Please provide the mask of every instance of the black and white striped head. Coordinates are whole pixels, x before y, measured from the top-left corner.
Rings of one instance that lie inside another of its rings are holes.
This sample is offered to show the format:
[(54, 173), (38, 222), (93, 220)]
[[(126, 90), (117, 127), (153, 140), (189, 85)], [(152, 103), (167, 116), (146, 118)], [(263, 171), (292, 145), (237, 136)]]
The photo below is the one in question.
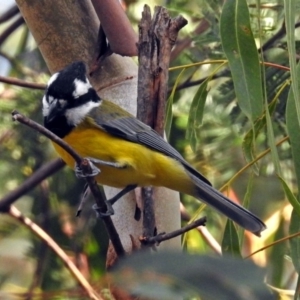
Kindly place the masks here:
[(52, 75), (48, 82), (44, 97), (43, 98), (43, 106), (44, 126), (59, 136), (62, 137), (69, 133), (73, 127), (77, 126), (92, 109), (100, 105), (101, 100), (92, 86), (86, 76), (86, 68), (83, 62), (75, 62), (62, 70)]

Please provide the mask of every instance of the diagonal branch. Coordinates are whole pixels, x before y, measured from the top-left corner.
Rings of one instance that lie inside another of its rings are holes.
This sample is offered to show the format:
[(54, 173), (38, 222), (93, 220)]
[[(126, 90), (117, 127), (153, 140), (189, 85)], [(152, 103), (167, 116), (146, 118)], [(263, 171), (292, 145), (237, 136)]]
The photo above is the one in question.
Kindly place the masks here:
[(22, 196), (42, 182), (45, 179), (55, 173), (63, 167), (65, 166), (65, 163), (60, 159), (56, 159), (44, 165), (34, 173), (27, 179), (17, 188), (5, 196), (0, 200), (0, 211), (6, 211), (9, 207), (11, 205)]
[(13, 6), (3, 13), (2, 14), (0, 17), (0, 24), (1, 24), (8, 21), (18, 14), (20, 13), (18, 12), (20, 12), (18, 7), (16, 6), (18, 5), (15, 5)]
[(114, 53), (119, 54), (123, 56), (137, 56), (136, 42), (137, 44), (137, 36), (133, 29), (131, 24), (122, 7), (118, 0), (92, 0), (92, 3), (97, 14), (109, 43), (111, 49)]
[(155, 236), (151, 237), (143, 237), (139, 240), (141, 240), (141, 243), (148, 245), (159, 244), (160, 242), (168, 240), (174, 238), (183, 234), (191, 230), (192, 229), (196, 228), (199, 226), (205, 226), (207, 219), (206, 217), (203, 217), (199, 219), (177, 230), (173, 231), (169, 233), (161, 233)]
[(2, 46), (2, 45), (11, 34), (19, 27), (25, 23), (25, 22), (22, 16), (21, 16), (18, 18), (4, 31), (2, 33), (0, 36), (0, 46)]
[(0, 82), (1, 82), (18, 86), (28, 88), (36, 89), (41, 90), (45, 90), (46, 86), (45, 84), (41, 84), (32, 82), (30, 82), (23, 80), (11, 77), (0, 76)]
[[(50, 139), (61, 147), (71, 155), (79, 166), (82, 168), (85, 174), (91, 174), (91, 168), (88, 160), (80, 157), (77, 152), (61, 139), (41, 125), (26, 117), (15, 110), (12, 113), (13, 119), (34, 129)], [(110, 216), (107, 216), (102, 219), (105, 225), (107, 232), (116, 252), (118, 256), (124, 256), (125, 252), (120, 240), (119, 236), (117, 232)], [(100, 212), (107, 213), (107, 207), (105, 202), (100, 191), (94, 176), (87, 176), (86, 180), (93, 195)]]
[(76, 266), (70, 259), (67, 255), (53, 239), (40, 227), (30, 219), (22, 215), (20, 211), (14, 206), (11, 206), (8, 211), (8, 214), (12, 217), (17, 220), (24, 225), (29, 229), (36, 235), (42, 239), (62, 260), (65, 264), (71, 273), (81, 286), (86, 292), (91, 299), (96, 300), (103, 300), (103, 298), (95, 292), (93, 288), (80, 272)]

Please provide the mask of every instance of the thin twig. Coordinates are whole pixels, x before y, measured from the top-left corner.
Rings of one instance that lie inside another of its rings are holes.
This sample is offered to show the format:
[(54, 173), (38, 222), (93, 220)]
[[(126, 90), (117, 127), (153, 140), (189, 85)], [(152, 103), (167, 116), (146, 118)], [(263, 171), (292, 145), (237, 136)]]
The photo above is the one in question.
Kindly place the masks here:
[(9, 207), (12, 204), (22, 196), (34, 188), (39, 184), (45, 179), (53, 174), (65, 166), (65, 163), (60, 159), (56, 159), (44, 165), (35, 172), (27, 179), (17, 188), (5, 196), (0, 200), (0, 211), (6, 211)]
[[(276, 41), (282, 38), (286, 33), (285, 22), (283, 22), (282, 26), (277, 33), (272, 36), (262, 47), (258, 49), (258, 52), (265, 51), (269, 49)], [(297, 22), (295, 25), (295, 29), (299, 27), (300, 27), (300, 22)]]
[[(211, 78), (211, 80), (223, 77), (226, 77), (230, 75), (229, 68), (228, 70), (227, 68), (211, 76), (207, 76), (198, 80), (192, 81), (191, 82), (189, 77), (185, 82), (177, 86), (176, 91), (180, 91), (180, 90), (198, 85), (199, 85), (203, 82), (209, 77)], [(290, 68), (285, 66), (268, 62), (261, 62), (261, 65), (276, 68), (287, 71), (290, 71)], [(169, 70), (171, 71), (184, 68), (197, 66), (198, 65), (207, 64), (207, 62), (199, 62), (201, 63), (196, 63), (188, 65), (184, 65), (170, 68)], [(168, 94), (172, 93), (172, 88), (168, 88)], [(221, 60), (219, 61), (215, 61), (215, 63), (221, 63)], [(213, 64), (213, 61), (209, 62)], [(224, 62), (227, 60), (222, 60)], [(173, 86), (174, 84), (170, 85)]]
[(39, 132), (57, 144), (70, 154), (74, 159), (78, 165), (80, 165), (82, 161), (82, 159), (78, 153), (66, 143), (61, 139), (43, 126), (28, 118), (21, 114), (16, 110), (15, 109), (12, 113), (13, 120), (21, 123), (26, 125)]
[[(222, 255), (222, 250), (220, 245), (211, 234), (206, 227), (201, 226), (199, 226), (195, 229), (197, 229), (203, 238), (207, 243), (207, 244), (216, 254), (221, 255)], [(193, 219), (190, 216), (182, 203), (180, 203), (181, 219), (185, 221), (189, 222)]]
[(195, 36), (199, 37), (203, 33), (211, 26), (209, 21), (207, 19), (203, 18), (199, 20), (199, 23), (195, 30), (188, 36), (176, 42), (176, 44), (173, 50), (172, 49), (170, 60), (172, 61), (178, 57), (184, 50), (185, 49), (191, 45), (193, 41)]
[(44, 90), (46, 89), (46, 85), (44, 84), (42, 84), (30, 82), (23, 80), (11, 77), (0, 76), (0, 82), (27, 88), (42, 90)]
[[(38, 247), (37, 254), (38, 259), (36, 265), (33, 275), (32, 281), (24, 297), (24, 300), (31, 300), (35, 298), (34, 295), (36, 289), (40, 287), (43, 280), (43, 277), (46, 266), (46, 259), (48, 255), (50, 250), (47, 244), (42, 240)], [(42, 219), (40, 223), (40, 227), (47, 232), (51, 225), (50, 216), (50, 210), (49, 187), (48, 183), (45, 179), (40, 185), (41, 189), (40, 195), (38, 196), (41, 204), (42, 215)]]
[[(90, 164), (88, 160), (80, 157), (77, 152), (61, 139), (50, 131), (44, 127), (30, 119), (21, 114), (15, 110), (12, 113), (13, 119), (18, 121), (36, 130), (53, 141), (70, 154), (83, 171), (86, 174), (90, 174)], [(102, 218), (103, 221), (110, 239), (118, 256), (122, 256), (126, 253), (121, 243), (119, 236), (117, 232), (110, 216), (107, 216)], [(107, 207), (105, 202), (100, 191), (94, 176), (87, 176), (86, 180), (94, 197), (95, 201), (100, 212), (107, 213)]]
[(17, 5), (13, 5), (13, 6), (9, 8), (6, 12), (2, 13), (2, 14), (0, 18), (0, 24), (1, 24), (7, 21), (16, 15), (20, 12), (18, 7)]
[(20, 26), (25, 23), (25, 22), (22, 16), (21, 16), (16, 20), (4, 31), (2, 33), (0, 36), (0, 48), (2, 45), (9, 36)]
[(60, 257), (67, 267), (71, 273), (78, 282), (87, 293), (91, 299), (100, 300), (104, 300), (101, 296), (97, 294), (93, 288), (70, 259), (67, 255), (52, 238), (52, 237), (48, 235), (45, 231), (30, 219), (24, 216), (15, 206), (11, 206), (8, 212), (9, 215), (20, 222), (24, 225), (40, 238)]
[(141, 237), (140, 239), (141, 243), (148, 245), (149, 244), (159, 244), (160, 242), (168, 240), (174, 238), (183, 234), (186, 232), (199, 226), (205, 226), (207, 219), (206, 217), (203, 217), (179, 229), (174, 231), (167, 234), (166, 233), (158, 234), (157, 236), (153, 237)]

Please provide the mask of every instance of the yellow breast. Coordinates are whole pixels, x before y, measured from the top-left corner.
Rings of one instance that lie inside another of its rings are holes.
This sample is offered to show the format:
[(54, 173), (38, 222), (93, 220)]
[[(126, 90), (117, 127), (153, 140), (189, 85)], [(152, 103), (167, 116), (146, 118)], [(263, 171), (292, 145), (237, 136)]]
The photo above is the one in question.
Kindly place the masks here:
[[(101, 170), (100, 174), (96, 176), (97, 183), (115, 187), (122, 188), (128, 185), (135, 184), (142, 186), (164, 186), (176, 190), (189, 193), (186, 189), (191, 189), (189, 178), (181, 164), (174, 160), (160, 153), (147, 148), (145, 146), (127, 141), (113, 136), (95, 127), (86, 127), (83, 125), (74, 128), (71, 133), (64, 137), (64, 141), (70, 145), (81, 157), (89, 157), (109, 162), (116, 162), (126, 166), (126, 168), (119, 169), (112, 167), (95, 164)], [(73, 158), (57, 144), (53, 143), (57, 152), (70, 167), (74, 169), (75, 163)]]

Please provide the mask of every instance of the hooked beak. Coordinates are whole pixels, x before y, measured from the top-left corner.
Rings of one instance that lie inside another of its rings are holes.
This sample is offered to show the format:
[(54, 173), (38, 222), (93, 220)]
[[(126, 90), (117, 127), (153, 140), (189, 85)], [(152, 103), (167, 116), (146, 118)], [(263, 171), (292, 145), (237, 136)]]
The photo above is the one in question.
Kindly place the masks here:
[(59, 105), (58, 104), (58, 100), (55, 100), (54, 102), (53, 100), (48, 109), (48, 116), (47, 114), (46, 119), (47, 123), (51, 122), (52, 121), (56, 118), (62, 115), (64, 112), (63, 108)]

